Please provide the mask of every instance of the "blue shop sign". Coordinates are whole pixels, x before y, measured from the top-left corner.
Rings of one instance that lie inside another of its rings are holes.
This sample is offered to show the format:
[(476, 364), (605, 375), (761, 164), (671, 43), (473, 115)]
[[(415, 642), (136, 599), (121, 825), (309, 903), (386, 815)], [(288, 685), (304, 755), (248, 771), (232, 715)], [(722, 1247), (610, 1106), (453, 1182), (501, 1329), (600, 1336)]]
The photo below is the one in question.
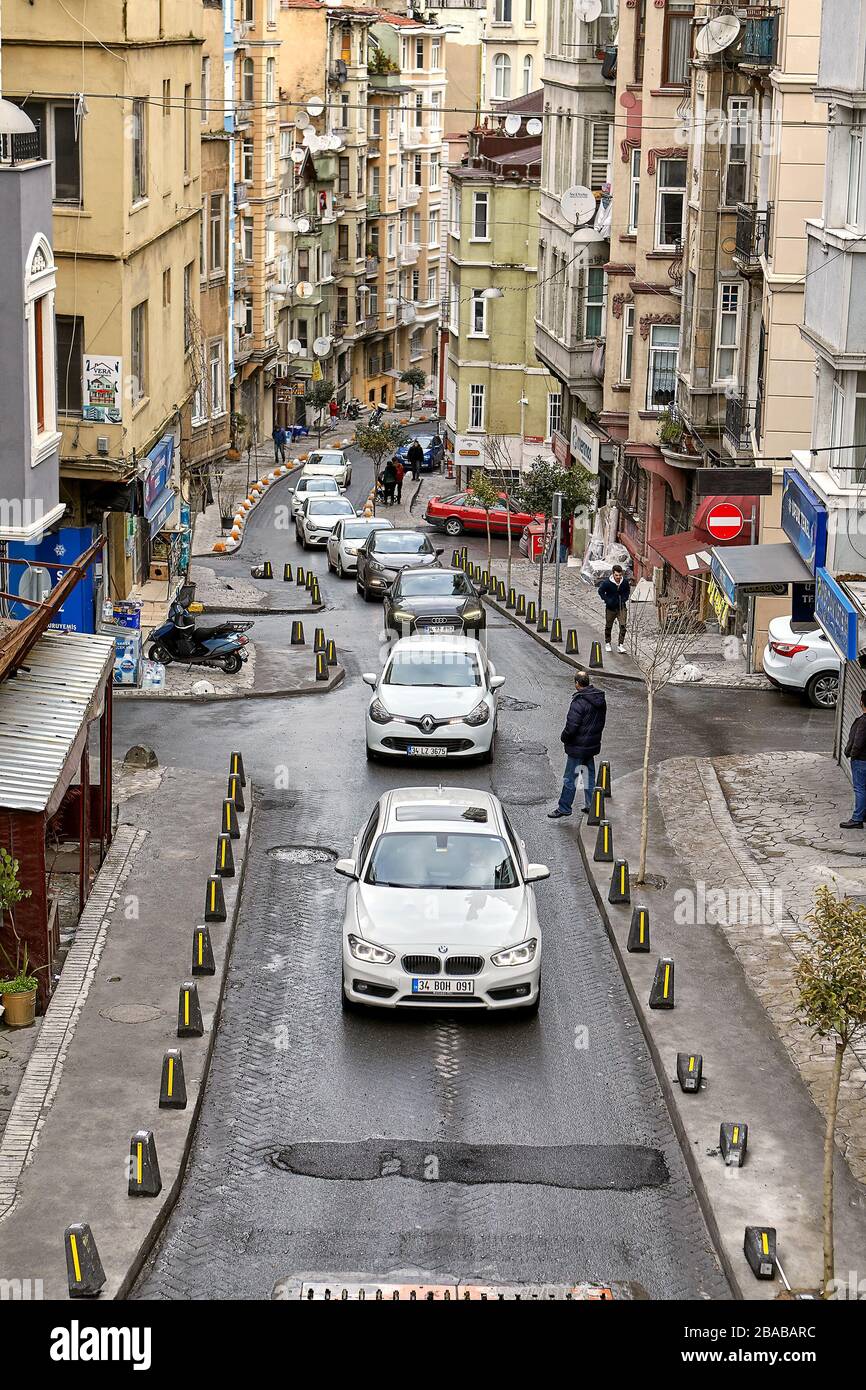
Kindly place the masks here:
[(714, 551), (711, 556), (711, 573), (714, 580), (732, 608), (737, 608), (737, 587), (735, 582), (724, 568), (718, 554)]
[[(11, 592), (32, 598), (41, 596), (39, 577), (52, 589), (66, 571), (56, 566), (72, 566), (94, 541), (94, 528), (65, 527), (44, 537), (37, 543), (10, 542), (8, 548), (10, 558), (28, 560), (32, 568), (17, 564), (9, 566), (9, 581)], [(51, 630), (91, 633), (95, 632), (94, 615), (95, 562), (93, 562), (72, 590), (49, 624)], [(28, 605), (12, 602), (9, 615), (20, 620), (35, 610)]]
[(143, 481), (143, 495), (144, 515), (151, 526), (151, 530), (155, 532), (174, 508), (174, 495), (170, 485), (175, 441), (173, 435), (167, 433), (150, 452), (148, 456), (148, 469)]
[(826, 562), (828, 513), (823, 504), (795, 470), (785, 469), (783, 476), (783, 491), (781, 503), (781, 528), (813, 573)]
[(856, 660), (858, 655), (858, 617), (857, 610), (827, 570), (819, 567), (816, 574), (815, 616), (832, 644), (843, 659)]

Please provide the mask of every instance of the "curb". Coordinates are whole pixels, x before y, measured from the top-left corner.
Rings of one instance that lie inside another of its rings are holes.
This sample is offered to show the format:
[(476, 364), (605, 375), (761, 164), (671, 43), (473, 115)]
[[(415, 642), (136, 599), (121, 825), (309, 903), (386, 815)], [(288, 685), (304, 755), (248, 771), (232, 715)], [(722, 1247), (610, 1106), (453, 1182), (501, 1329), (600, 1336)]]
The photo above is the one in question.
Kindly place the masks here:
[(515, 627), (529, 635), (546, 650), (574, 669), (588, 669), (593, 679), (610, 678), (643, 684), (642, 676), (597, 667), (589, 668), (584, 661), (570, 656), (558, 645), (552, 643), (532, 628), (523, 623), (507, 608), (488, 594), (483, 594), (483, 601), (510, 620)]
[(239, 605), (225, 605), (217, 606), (203, 605), (202, 614), (227, 614), (263, 617), (272, 616), (303, 616), (304, 614), (319, 613), (326, 611), (328, 606), (325, 602), (317, 605), (308, 605), (302, 608), (264, 608)]
[(674, 1090), (652, 1033), (647, 1024), (643, 1002), (636, 990), (629, 971), (608, 910), (608, 906), (599, 888), (586, 847), (580, 825), (577, 830), (578, 846), (587, 880), (591, 889), (650, 1055), (660, 1088), (716, 1254), (736, 1300), (747, 1301), (736, 1273), (725, 1249), (711, 1201), (683, 1124)]
[(345, 679), (345, 669), (339, 666), (327, 682), (312, 682), (301, 687), (257, 690), (199, 695), (178, 693), (150, 694), (120, 687), (114, 691), (115, 695), (121, 694), (123, 699), (128, 701), (183, 702), (202, 704), (242, 700), (288, 698), (298, 697), (329, 693)]

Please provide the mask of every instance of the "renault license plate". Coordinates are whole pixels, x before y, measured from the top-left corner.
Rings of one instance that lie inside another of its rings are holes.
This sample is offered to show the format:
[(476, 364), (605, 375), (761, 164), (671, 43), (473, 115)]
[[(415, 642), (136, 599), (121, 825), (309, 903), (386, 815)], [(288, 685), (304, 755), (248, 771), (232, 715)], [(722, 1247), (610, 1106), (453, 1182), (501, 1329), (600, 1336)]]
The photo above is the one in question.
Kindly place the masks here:
[(447, 748), (443, 745), (420, 745), (410, 744), (407, 748), (407, 754), (410, 756), (422, 756), (443, 757), (447, 756)]
[(412, 977), (412, 993), (428, 995), (474, 995), (474, 979), (420, 978)]

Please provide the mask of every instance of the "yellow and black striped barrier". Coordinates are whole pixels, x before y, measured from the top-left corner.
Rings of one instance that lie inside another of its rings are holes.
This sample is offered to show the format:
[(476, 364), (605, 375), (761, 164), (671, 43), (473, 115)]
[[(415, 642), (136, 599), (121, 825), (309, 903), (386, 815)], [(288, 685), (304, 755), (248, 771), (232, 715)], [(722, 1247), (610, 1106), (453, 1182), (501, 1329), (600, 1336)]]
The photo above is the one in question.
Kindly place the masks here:
[(291, 627), (291, 632), (290, 645), (305, 645), (304, 629), (302, 621), (298, 620), (293, 620)]
[(296, 585), (300, 587), (306, 587), (306, 577), (304, 569), (302, 566), (298, 565), (296, 572)]
[(613, 841), (612, 828), (609, 821), (603, 819), (599, 822), (593, 858), (595, 862), (613, 862)]
[(73, 1223), (67, 1227), (64, 1233), (68, 1290), (70, 1299), (97, 1298), (106, 1281), (105, 1273), (89, 1223)]
[(535, 600), (530, 600), (527, 605), (526, 614), (526, 621), (527, 625), (534, 625), (537, 620), (537, 606)]
[(657, 963), (654, 977), (649, 996), (649, 1009), (664, 1009), (669, 1010), (675, 1008), (675, 991), (674, 960), (669, 957), (660, 957)]
[(540, 633), (547, 633), (549, 628), (548, 611), (546, 608), (542, 608), (539, 613), (536, 630)]
[(272, 564), (269, 560), (265, 560), (263, 566), (263, 572), (262, 577), (266, 579), (273, 579), (273, 573)]
[(316, 681), (327, 681), (329, 678), (327, 660), (325, 653), (320, 651), (316, 654), (315, 663), (315, 677)]
[(562, 644), (562, 626), (561, 619), (555, 618), (552, 623), (550, 639), (552, 643), (558, 644)]
[(180, 1049), (170, 1049), (164, 1054), (161, 1073), (159, 1109), (186, 1109), (187, 1099), (182, 1053)]
[(227, 793), (228, 798), (234, 802), (235, 806), (239, 812), (245, 811), (245, 802), (242, 785), (239, 777), (235, 775), (230, 775), (228, 780)]
[(292, 564), (289, 562), (285, 562), (284, 567), (283, 578), (284, 582), (292, 582), (293, 578)]
[(235, 803), (231, 800), (225, 797), (222, 806), (220, 833), (227, 834), (233, 839), (240, 839), (240, 834)]
[(497, 582), (497, 600), (504, 603), (506, 599), (506, 590), (505, 581), (500, 578)]
[(460, 556), (458, 550), (454, 549), (452, 552), (451, 567), (456, 569), (460, 567)]
[(630, 903), (630, 883), (628, 862), (624, 859), (615, 861), (608, 894), (608, 902), (613, 904)]
[(326, 652), (326, 658), (328, 666), (332, 667), (337, 665), (337, 656), (336, 647), (334, 639), (329, 639), (327, 643)]
[(593, 669), (598, 669), (603, 668), (603, 659), (601, 643), (598, 641), (593, 641), (591, 646), (589, 666)]
[(650, 918), (648, 908), (644, 905), (635, 905), (633, 909), (627, 941), (627, 951), (631, 953), (645, 953), (650, 951)]
[(569, 629), (567, 633), (565, 650), (567, 655), (579, 655), (577, 631), (574, 629)]
[(235, 869), (231, 837), (227, 834), (221, 833), (217, 838), (214, 874), (220, 878), (229, 878), (235, 876)]
[(741, 1122), (722, 1122), (720, 1129), (719, 1149), (726, 1167), (743, 1167), (745, 1161), (748, 1138), (748, 1125)]
[(517, 596), (515, 608), (516, 617), (525, 617), (526, 613), (526, 600), (525, 595), (521, 593)]
[(508, 593), (506, 601), (506, 609), (515, 609), (516, 605), (516, 591), (513, 586), (508, 589)]
[(205, 925), (196, 927), (193, 934), (192, 953), (192, 976), (215, 975), (216, 969), (211, 940), (208, 927)]
[(306, 587), (309, 592), (311, 590), (315, 581), (316, 577), (314, 573), (311, 569), (308, 569), (306, 575)]
[(484, 569), (481, 573), (481, 577), (480, 584), (482, 592), (487, 593), (490, 591), (490, 575), (488, 570)]
[(177, 1037), (201, 1037), (204, 1032), (203, 1022), (197, 986), (194, 981), (185, 981), (180, 985), (179, 994)]
[(321, 605), (321, 596), (318, 578), (314, 576), (313, 583), (310, 590), (311, 603), (314, 605)]
[(679, 1052), (677, 1056), (677, 1077), (681, 1090), (685, 1093), (696, 1093), (700, 1090), (702, 1077), (702, 1054), (697, 1053)]
[(763, 1279), (773, 1279), (776, 1273), (777, 1251), (777, 1233), (774, 1227), (746, 1226), (744, 1236), (744, 1254), (756, 1278)]
[(605, 798), (603, 790), (599, 786), (595, 786), (590, 799), (590, 804), (587, 821), (587, 825), (598, 826), (605, 818)]
[(246, 779), (242, 755), (238, 752), (231, 752), (230, 759), (229, 776), (240, 776), (241, 786), (246, 786)]
[(204, 917), (204, 921), (225, 922), (227, 917), (222, 877), (214, 875), (208, 879)]
[(316, 627), (314, 634), (314, 642), (313, 651), (317, 654), (326, 650), (326, 641), (324, 629), (320, 627)]
[(605, 793), (606, 798), (612, 799), (612, 782), (610, 765), (609, 761), (602, 761), (599, 766), (597, 777), (597, 784), (601, 786)]
[(128, 1195), (135, 1197), (154, 1197), (159, 1195), (162, 1186), (154, 1136), (151, 1130), (143, 1129), (135, 1132), (131, 1138), (128, 1187)]

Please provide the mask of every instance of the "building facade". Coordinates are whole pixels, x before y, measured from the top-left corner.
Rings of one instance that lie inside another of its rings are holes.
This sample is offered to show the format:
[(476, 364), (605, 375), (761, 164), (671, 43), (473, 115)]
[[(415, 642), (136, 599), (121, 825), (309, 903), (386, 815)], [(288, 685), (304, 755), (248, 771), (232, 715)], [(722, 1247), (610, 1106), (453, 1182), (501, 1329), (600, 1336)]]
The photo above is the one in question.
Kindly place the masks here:
[(497, 107), (498, 103), (526, 95), (540, 87), (546, 27), (547, 10), (550, 0), (488, 0), (481, 40), (481, 110)]

